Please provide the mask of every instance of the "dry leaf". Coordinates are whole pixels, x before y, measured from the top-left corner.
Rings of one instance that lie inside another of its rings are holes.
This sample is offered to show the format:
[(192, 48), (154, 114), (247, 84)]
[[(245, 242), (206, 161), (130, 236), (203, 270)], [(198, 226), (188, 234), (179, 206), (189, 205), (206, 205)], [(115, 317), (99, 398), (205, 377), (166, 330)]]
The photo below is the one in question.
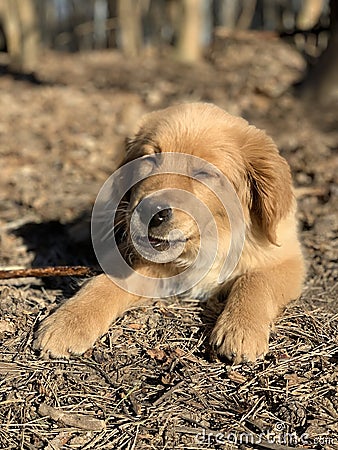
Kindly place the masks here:
[(150, 349), (146, 350), (147, 354), (152, 358), (160, 361), (164, 360), (166, 357), (166, 356), (165, 352), (161, 349), (157, 348), (152, 348), (154, 349)]

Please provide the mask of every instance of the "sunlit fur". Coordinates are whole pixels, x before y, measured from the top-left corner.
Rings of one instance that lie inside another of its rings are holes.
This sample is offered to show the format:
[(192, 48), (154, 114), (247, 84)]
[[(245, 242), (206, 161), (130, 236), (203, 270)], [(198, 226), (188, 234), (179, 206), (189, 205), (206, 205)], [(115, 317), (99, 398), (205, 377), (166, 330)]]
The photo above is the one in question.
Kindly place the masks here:
[[(216, 166), (227, 178), (235, 189), (242, 206), (246, 227), (245, 244), (239, 261), (231, 277), (222, 284), (218, 283), (220, 264), (229, 247), (230, 231), (228, 219), (220, 203), (210, 190), (197, 181), (177, 175), (160, 175), (147, 178), (132, 189), (128, 201), (121, 206), (122, 216), (118, 218), (119, 225), (125, 228), (127, 258), (133, 262), (135, 269), (146, 275), (159, 277), (177, 273), (192, 262), (200, 245), (200, 237), (195, 222), (183, 211), (175, 210), (170, 221), (152, 232), (162, 239), (173, 228), (180, 228), (187, 237), (186, 247), (180, 258), (169, 264), (155, 264), (138, 257), (130, 241), (129, 228), (130, 215), (135, 207), (145, 196), (169, 187), (185, 189), (198, 197), (208, 206), (216, 221), (218, 232), (218, 253), (215, 261), (206, 277), (188, 293), (193, 298), (210, 298), (218, 294), (228, 294), (224, 309), (217, 321), (210, 339), (220, 353), (237, 362), (254, 360), (267, 352), (270, 328), (283, 307), (300, 295), (304, 274), (304, 263), (297, 235), (296, 208), (288, 163), (280, 155), (272, 139), (263, 132), (248, 124), (244, 119), (232, 116), (216, 106), (203, 103), (194, 103), (175, 106), (148, 114), (141, 120), (137, 134), (127, 141), (125, 163), (140, 157), (154, 153), (176, 152), (197, 156)], [(93, 344), (96, 338), (106, 332), (112, 320), (143, 299), (122, 291), (103, 275), (94, 279), (73, 298), (43, 322), (37, 337), (37, 346), (57, 356), (66, 356), (70, 353), (81, 353)]]

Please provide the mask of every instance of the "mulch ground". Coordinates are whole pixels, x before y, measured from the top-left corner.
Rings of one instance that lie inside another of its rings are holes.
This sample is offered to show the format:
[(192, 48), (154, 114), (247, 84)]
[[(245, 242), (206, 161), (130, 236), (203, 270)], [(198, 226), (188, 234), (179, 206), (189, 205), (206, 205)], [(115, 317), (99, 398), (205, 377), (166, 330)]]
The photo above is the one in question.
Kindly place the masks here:
[(35, 326), (62, 300), (71, 296), (82, 282), (77, 278), (66, 278), (1, 280), (0, 285), (0, 447), (6, 449), (193, 449), (255, 448), (284, 449), (291, 447), (332, 450), (338, 448), (338, 377), (337, 298), (338, 164), (337, 159), (338, 135), (334, 113), (323, 110), (313, 115), (316, 105), (302, 104), (290, 86), (304, 75), (305, 63), (298, 53), (279, 41), (229, 41), (225, 48), (218, 48), (196, 67), (184, 66), (168, 56), (147, 55), (139, 61), (127, 61), (117, 53), (107, 51), (80, 55), (44, 54), (34, 79), (9, 75), (3, 68), (0, 80), (0, 165), (0, 268), (37, 267), (52, 265), (95, 265), (87, 230), (91, 207), (102, 184), (122, 158), (124, 137), (132, 132), (139, 117), (145, 112), (182, 101), (211, 101), (267, 130), (291, 165), (299, 199), (300, 234), (308, 264), (308, 274), (302, 298), (290, 306), (278, 322), (271, 338), (270, 352), (264, 361), (236, 366), (217, 359), (208, 346), (208, 336), (222, 305), (191, 301), (160, 301), (125, 314), (84, 356), (63, 360), (43, 360), (31, 349)]

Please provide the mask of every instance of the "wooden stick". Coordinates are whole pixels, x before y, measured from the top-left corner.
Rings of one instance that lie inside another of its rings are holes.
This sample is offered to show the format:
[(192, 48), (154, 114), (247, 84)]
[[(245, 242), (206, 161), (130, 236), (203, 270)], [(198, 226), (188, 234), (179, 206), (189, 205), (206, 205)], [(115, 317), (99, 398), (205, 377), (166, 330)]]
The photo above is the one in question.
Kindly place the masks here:
[(38, 412), (41, 416), (45, 416), (49, 417), (55, 421), (61, 421), (65, 425), (70, 427), (74, 427), (86, 430), (95, 431), (102, 431), (106, 426), (105, 422), (88, 415), (66, 412), (48, 405), (44, 403), (39, 405)]
[(74, 276), (94, 276), (102, 271), (96, 269), (84, 266), (56, 266), (54, 267), (34, 268), (20, 269), (4, 270), (0, 270), (0, 279), (26, 278), (27, 277), (51, 277)]

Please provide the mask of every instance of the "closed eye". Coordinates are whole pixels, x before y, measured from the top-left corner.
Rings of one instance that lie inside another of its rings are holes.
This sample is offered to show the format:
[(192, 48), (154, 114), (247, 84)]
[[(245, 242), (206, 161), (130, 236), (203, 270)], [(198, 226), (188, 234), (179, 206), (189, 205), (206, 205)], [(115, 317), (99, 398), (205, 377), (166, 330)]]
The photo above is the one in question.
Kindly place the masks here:
[(149, 176), (154, 170), (158, 163), (158, 162), (157, 158), (155, 154), (152, 154), (143, 156), (139, 159), (140, 163), (140, 164), (138, 168), (139, 173), (144, 177)]
[(219, 177), (218, 173), (212, 171), (200, 170), (198, 171), (197, 171), (193, 174), (193, 178), (200, 179), (218, 178)]
[(146, 155), (142, 156), (142, 161), (150, 164), (156, 165), (157, 163), (157, 159), (156, 154), (149, 154), (151, 155)]

